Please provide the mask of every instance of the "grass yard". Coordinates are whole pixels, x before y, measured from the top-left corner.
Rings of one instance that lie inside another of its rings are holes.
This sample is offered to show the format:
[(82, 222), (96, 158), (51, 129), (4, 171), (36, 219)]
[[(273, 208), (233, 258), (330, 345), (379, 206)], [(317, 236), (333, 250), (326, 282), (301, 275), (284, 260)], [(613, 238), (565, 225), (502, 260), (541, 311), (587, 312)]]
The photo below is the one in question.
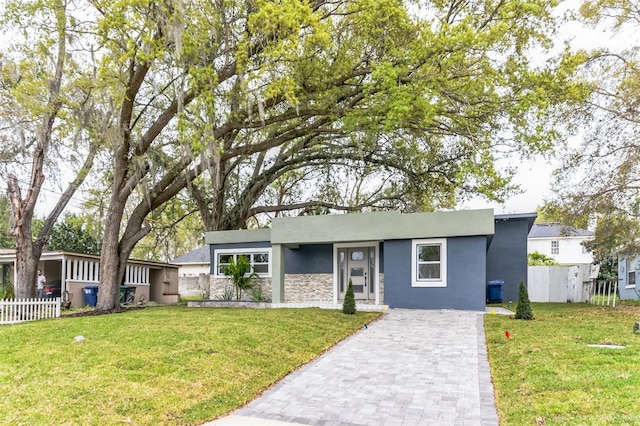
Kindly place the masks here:
[[(633, 334), (633, 323), (640, 320), (640, 306), (621, 306), (614, 308), (581, 304), (532, 304), (535, 321), (521, 321), (498, 315), (485, 315), (485, 331), (497, 404), (501, 425), (640, 425), (640, 334)], [(613, 344), (627, 346), (623, 349), (592, 348), (586, 344)], [(512, 339), (506, 339), (504, 332), (509, 331)]]
[[(94, 425), (117, 424), (155, 425), (166, 424), (198, 424), (226, 413), (253, 399), (264, 389), (381, 314), (360, 312), (355, 315), (345, 315), (338, 311), (314, 309), (199, 309), (182, 306), (149, 307), (120, 314), (56, 319), (0, 327), (0, 424), (71, 424)], [(84, 343), (74, 342), (75, 336), (84, 336)]]

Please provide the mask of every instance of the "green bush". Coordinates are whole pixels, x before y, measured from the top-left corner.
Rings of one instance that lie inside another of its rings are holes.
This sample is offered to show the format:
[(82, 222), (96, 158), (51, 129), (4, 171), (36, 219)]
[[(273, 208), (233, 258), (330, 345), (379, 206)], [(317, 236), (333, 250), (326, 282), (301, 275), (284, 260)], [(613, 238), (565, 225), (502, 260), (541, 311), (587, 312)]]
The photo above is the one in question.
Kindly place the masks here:
[(517, 309), (515, 318), (518, 319), (529, 320), (533, 320), (534, 318), (530, 304), (527, 288), (524, 282), (521, 281), (519, 289), (519, 297)]
[(15, 297), (14, 293), (14, 289), (12, 284), (11, 281), (9, 281), (5, 284), (0, 283), (0, 299), (11, 299)]
[(355, 296), (354, 295), (352, 280), (350, 279), (348, 284), (348, 288), (344, 299), (343, 306), (343, 310), (342, 310), (344, 314), (355, 314), (356, 310)]

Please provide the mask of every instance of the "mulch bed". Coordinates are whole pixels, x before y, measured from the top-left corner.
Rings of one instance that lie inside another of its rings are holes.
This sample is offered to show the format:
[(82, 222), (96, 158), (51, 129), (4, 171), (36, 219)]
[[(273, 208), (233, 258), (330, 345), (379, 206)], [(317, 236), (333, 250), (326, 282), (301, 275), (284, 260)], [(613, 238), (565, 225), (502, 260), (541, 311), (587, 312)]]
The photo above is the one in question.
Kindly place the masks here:
[(144, 306), (136, 306), (132, 307), (122, 307), (109, 310), (98, 310), (96, 309), (77, 312), (69, 313), (63, 313), (61, 317), (77, 317), (92, 316), (110, 314), (114, 314), (132, 311), (133, 310), (137, 310), (144, 309)]

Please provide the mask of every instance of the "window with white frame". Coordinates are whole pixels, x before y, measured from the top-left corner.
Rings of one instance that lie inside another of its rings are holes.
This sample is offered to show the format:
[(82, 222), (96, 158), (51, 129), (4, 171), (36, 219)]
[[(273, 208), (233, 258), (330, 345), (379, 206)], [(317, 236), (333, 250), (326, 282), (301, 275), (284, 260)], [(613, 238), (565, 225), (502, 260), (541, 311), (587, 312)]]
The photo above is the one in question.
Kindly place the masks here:
[(412, 240), (412, 287), (446, 287), (446, 239), (430, 239), (426, 240)]
[(215, 263), (214, 270), (216, 276), (221, 277), (225, 276), (226, 267), (230, 264), (232, 259), (235, 263), (240, 256), (245, 256), (249, 261), (251, 265), (251, 271), (262, 277), (271, 277), (271, 249), (261, 249), (222, 249), (214, 250), (214, 255)]
[(558, 240), (555, 240), (551, 241), (551, 254), (559, 254), (559, 242)]

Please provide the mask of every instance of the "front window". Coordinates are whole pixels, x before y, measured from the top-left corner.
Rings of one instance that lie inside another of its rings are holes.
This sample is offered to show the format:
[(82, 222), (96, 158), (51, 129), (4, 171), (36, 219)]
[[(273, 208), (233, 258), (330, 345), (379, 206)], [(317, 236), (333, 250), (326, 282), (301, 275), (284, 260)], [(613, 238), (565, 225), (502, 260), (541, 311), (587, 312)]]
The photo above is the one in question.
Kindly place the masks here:
[(446, 239), (432, 239), (430, 240), (414, 240), (412, 243), (412, 287), (446, 287)]
[(271, 274), (271, 268), (270, 259), (271, 249), (220, 249), (215, 251), (215, 274), (219, 277), (224, 277), (226, 268), (230, 265), (232, 258), (234, 262), (237, 261), (238, 257), (243, 256), (247, 258), (251, 265), (251, 271), (262, 277), (269, 277)]
[(559, 254), (559, 241), (555, 240), (553, 241), (551, 241), (551, 253), (552, 255), (556, 254), (555, 255)]

